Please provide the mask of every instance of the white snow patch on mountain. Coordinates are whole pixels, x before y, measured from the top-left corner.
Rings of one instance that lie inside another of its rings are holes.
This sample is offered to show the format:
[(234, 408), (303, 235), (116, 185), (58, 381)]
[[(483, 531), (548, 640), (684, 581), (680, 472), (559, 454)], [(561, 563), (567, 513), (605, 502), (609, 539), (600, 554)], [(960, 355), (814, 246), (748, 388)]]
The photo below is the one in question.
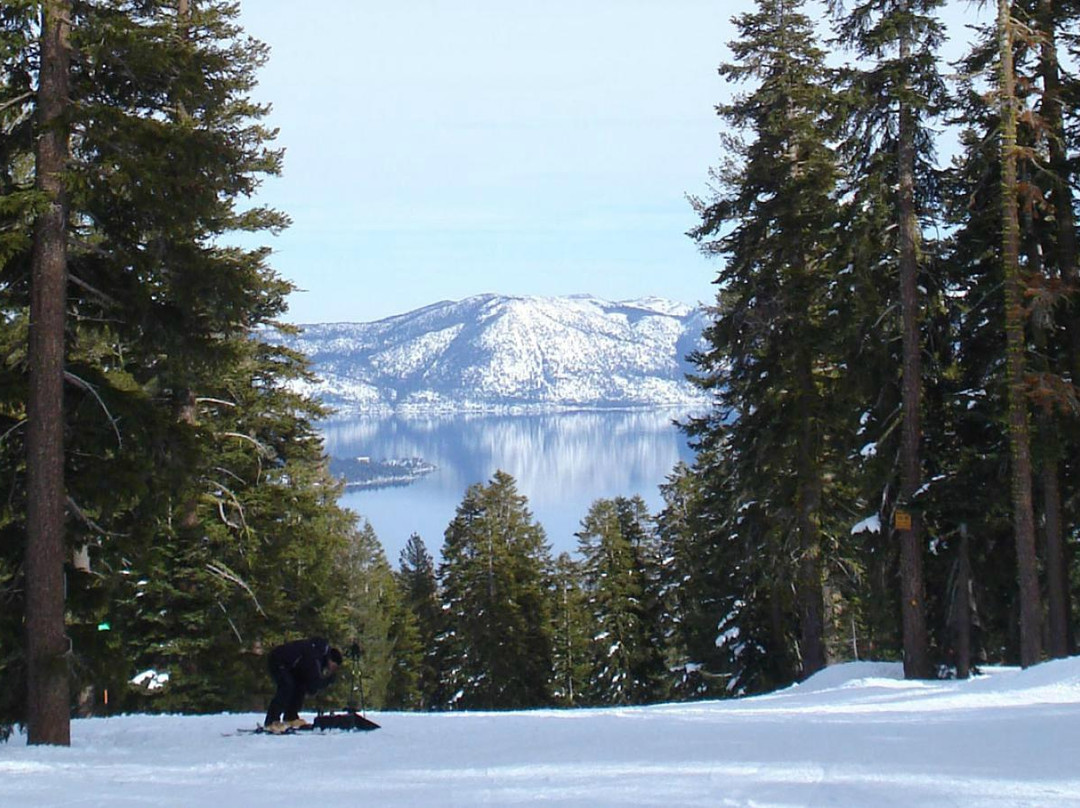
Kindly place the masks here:
[(666, 406), (693, 407), (705, 405), (706, 397), (685, 378), (693, 370), (686, 357), (699, 347), (706, 314), (681, 303), (656, 298), (611, 302), (588, 296), (554, 298), (483, 295), (456, 302), (443, 302), (373, 323), (307, 324), (299, 336), (279, 336), (279, 341), (309, 356), (321, 381), (301, 388), (343, 412), (450, 410), (496, 411)]

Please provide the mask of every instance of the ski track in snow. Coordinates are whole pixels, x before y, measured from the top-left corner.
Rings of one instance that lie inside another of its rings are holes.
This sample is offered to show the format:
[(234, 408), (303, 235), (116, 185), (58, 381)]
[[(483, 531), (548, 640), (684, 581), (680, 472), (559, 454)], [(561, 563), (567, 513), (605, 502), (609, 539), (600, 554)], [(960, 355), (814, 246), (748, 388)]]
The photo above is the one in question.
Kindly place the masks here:
[(124, 716), (73, 721), (71, 748), (28, 746), (21, 735), (0, 746), (0, 806), (282, 806), (310, 802), (323, 806), (622, 806), (786, 808), (811, 805), (844, 808), (1006, 808), (1080, 805), (1080, 658), (1042, 664), (1026, 671), (999, 668), (968, 682), (904, 682), (897, 664), (853, 663), (828, 669), (807, 682), (773, 694), (742, 700), (599, 710), (545, 710), (499, 713), (371, 714), (383, 728), (369, 733), (314, 733), (278, 738), (231, 734), (260, 720), (257, 714), (194, 716)]

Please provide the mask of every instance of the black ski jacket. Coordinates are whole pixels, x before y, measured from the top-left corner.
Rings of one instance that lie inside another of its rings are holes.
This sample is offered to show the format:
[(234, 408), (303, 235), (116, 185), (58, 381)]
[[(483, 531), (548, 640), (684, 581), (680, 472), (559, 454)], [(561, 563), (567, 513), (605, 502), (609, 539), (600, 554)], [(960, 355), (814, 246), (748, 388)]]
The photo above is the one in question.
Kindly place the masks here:
[(324, 677), (322, 672), (328, 667), (330, 645), (326, 639), (314, 637), (307, 639), (292, 641), (275, 648), (270, 652), (270, 661), (272, 665), (291, 672), (297, 686), (303, 688), (309, 694), (313, 694), (333, 683), (336, 678), (332, 675)]

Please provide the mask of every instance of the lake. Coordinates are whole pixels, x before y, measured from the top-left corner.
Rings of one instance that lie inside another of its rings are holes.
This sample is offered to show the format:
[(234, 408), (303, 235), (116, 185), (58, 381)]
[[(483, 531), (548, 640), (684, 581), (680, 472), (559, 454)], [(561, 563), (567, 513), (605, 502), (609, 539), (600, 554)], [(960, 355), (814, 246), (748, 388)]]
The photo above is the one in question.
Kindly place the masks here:
[(595, 499), (640, 494), (654, 514), (663, 506), (659, 488), (679, 460), (691, 462), (694, 454), (672, 419), (686, 417), (684, 412), (665, 410), (594, 411), (529, 415), (483, 415), (479, 414), (367, 416), (322, 423), (328, 453), (335, 458), (407, 459), (420, 458), (438, 467), (409, 485), (346, 490), (339, 502), (369, 520), (385, 548), (390, 565), (398, 567), (400, 552), (413, 532), (419, 534), (434, 557), (439, 558), (444, 533), (470, 484), (487, 483), (498, 469), (512, 474), (536, 521), (543, 525), (554, 554), (577, 549), (576, 531)]

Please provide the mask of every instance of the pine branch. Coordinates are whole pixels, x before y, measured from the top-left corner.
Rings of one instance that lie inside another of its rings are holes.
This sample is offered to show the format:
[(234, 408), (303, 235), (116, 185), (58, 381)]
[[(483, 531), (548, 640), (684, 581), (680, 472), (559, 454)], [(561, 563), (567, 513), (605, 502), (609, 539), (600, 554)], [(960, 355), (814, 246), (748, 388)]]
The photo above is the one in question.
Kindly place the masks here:
[(119, 308), (123, 305), (114, 298), (105, 293), (83, 280), (73, 273), (69, 273), (68, 280), (73, 284), (81, 288), (100, 299), (103, 302), (111, 306)]
[(69, 494), (66, 498), (67, 505), (70, 510), (80, 521), (94, 532), (102, 536), (113, 538), (130, 536), (132, 534), (126, 533), (119, 533), (107, 530), (91, 519), (72, 497)]
[(92, 385), (69, 371), (64, 371), (64, 377), (78, 386), (90, 393), (98, 402), (105, 414), (116, 435), (118, 443), (118, 448), (123, 446), (122, 436), (117, 426), (117, 420), (112, 416), (104, 402), (96, 390)]
[(4, 112), (11, 107), (16, 106), (33, 97), (34, 93), (31, 91), (28, 92), (0, 104), (0, 113)]
[(227, 610), (220, 600), (216, 601), (223, 612), (230, 627), (240, 643), (243, 644), (244, 642), (243, 638), (229, 614)]
[[(229, 407), (235, 407), (238, 405), (234, 402), (210, 397), (196, 397), (196, 403), (211, 403)], [(230, 432), (225, 434), (231, 434)]]
[(223, 432), (219, 434), (223, 437), (232, 437), (251, 442), (260, 449), (260, 454), (268, 458), (273, 458), (276, 454), (272, 449), (251, 436), (242, 433), (232, 432)]
[(228, 495), (239, 514), (240, 518), (240, 524), (236, 524), (230, 521), (225, 513), (224, 506), (224, 501), (216, 497), (215, 498), (218, 505), (219, 514), (224, 524), (233, 529), (242, 529), (246, 530), (247, 526), (243, 507), (234, 493), (225, 486), (220, 483), (215, 482), (214, 485), (221, 491)]
[(0, 444), (13, 432), (28, 422), (28, 418), (22, 418), (0, 436)]
[(224, 564), (211, 563), (207, 563), (206, 568), (210, 573), (223, 580), (237, 585), (247, 592), (259, 613), (265, 617), (266, 614), (254, 593), (246, 582)]

